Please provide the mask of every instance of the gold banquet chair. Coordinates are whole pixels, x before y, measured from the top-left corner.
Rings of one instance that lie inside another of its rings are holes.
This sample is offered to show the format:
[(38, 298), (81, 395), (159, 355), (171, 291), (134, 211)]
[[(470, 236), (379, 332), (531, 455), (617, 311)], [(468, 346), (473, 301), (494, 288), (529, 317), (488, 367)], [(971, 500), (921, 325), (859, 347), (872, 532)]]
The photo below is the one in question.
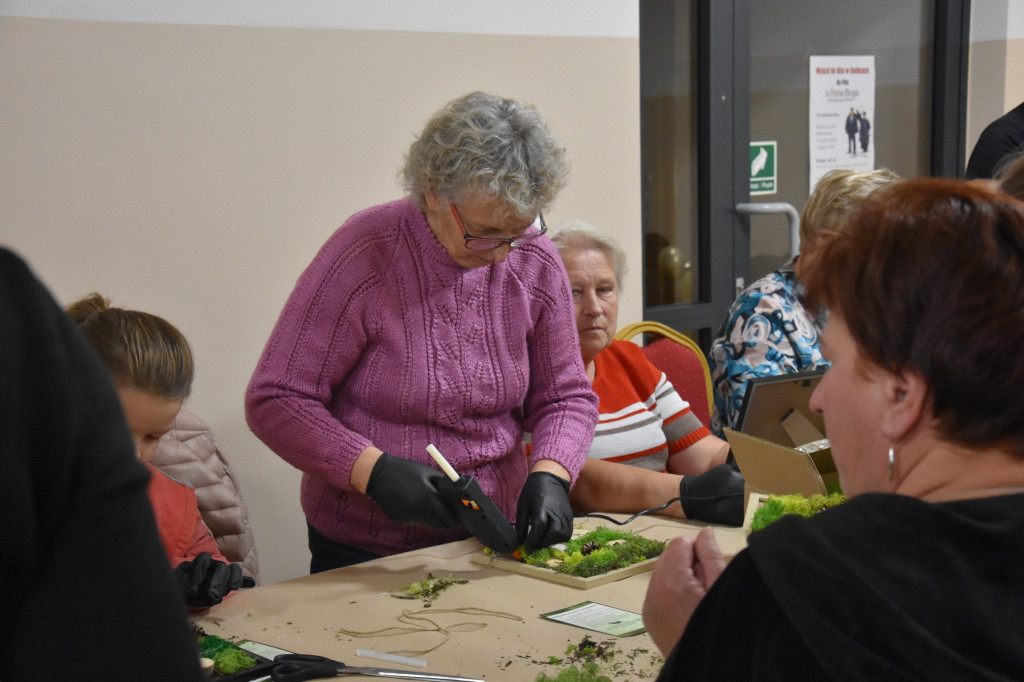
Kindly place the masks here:
[(689, 402), (693, 412), (705, 426), (710, 426), (710, 419), (713, 409), (713, 391), (709, 366), (705, 355), (699, 346), (687, 336), (658, 322), (640, 321), (623, 327), (614, 335), (617, 340), (629, 340), (638, 334), (654, 334), (662, 337), (644, 345), (643, 351), (652, 364), (664, 373), (682, 398)]

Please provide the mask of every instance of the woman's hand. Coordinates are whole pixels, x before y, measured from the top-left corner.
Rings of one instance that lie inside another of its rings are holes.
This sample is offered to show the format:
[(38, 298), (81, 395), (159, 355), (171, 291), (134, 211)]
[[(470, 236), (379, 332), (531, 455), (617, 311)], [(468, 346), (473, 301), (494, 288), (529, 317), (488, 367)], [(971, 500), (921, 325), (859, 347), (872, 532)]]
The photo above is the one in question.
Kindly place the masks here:
[(374, 463), (366, 489), (366, 494), (377, 503), (388, 518), (399, 523), (426, 525), (436, 529), (449, 530), (461, 525), (456, 513), (450, 508), (436, 486), (447, 478), (444, 473), (427, 465), (382, 453)]
[(220, 603), (230, 593), (243, 587), (252, 587), (254, 583), (251, 578), (244, 577), (240, 564), (226, 563), (213, 558), (209, 552), (202, 552), (194, 560), (181, 562), (173, 571), (188, 607), (195, 609), (207, 608)]
[(664, 656), (669, 655), (682, 635), (690, 619), (703, 597), (725, 569), (726, 564), (711, 529), (704, 529), (694, 538), (679, 537), (670, 542), (655, 565), (643, 605), (643, 621), (652, 638)]
[(733, 526), (739, 526), (743, 524), (745, 482), (743, 476), (729, 464), (721, 464), (701, 474), (682, 477), (680, 484), (680, 500), (683, 512), (688, 519)]
[(546, 470), (536, 470), (528, 476), (518, 499), (517, 508), (516, 528), (520, 543), (524, 545), (527, 552), (568, 540), (572, 536), (573, 514), (568, 494), (570, 487), (569, 481)]

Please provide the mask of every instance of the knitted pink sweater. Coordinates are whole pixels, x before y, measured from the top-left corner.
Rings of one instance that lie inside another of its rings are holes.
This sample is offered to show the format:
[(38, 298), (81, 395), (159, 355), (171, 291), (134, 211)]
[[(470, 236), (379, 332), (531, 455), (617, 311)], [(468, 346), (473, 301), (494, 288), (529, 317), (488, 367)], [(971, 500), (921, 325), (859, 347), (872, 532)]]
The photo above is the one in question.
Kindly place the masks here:
[[(348, 486), (351, 469), (360, 452), (371, 444), (393, 455), (432, 464), (424, 446), (433, 442), (459, 473), (471, 474), (511, 521), (528, 468), (538, 459), (557, 460), (575, 479), (584, 462), (597, 422), (596, 398), (583, 368), (567, 276), (554, 246), (545, 237), (513, 251), (505, 262), (468, 270), (454, 262), (435, 237), (415, 202), (406, 199), (366, 209), (350, 218), (327, 242), (299, 280), (274, 329), (246, 393), (248, 426), (276, 453), (303, 472), (301, 502), (311, 526), (332, 540), (382, 554), (390, 554), (466, 537), (464, 532), (442, 533), (422, 525), (393, 524), (369, 498)], [(532, 432), (534, 444), (529, 463), (521, 443), (524, 430)]]

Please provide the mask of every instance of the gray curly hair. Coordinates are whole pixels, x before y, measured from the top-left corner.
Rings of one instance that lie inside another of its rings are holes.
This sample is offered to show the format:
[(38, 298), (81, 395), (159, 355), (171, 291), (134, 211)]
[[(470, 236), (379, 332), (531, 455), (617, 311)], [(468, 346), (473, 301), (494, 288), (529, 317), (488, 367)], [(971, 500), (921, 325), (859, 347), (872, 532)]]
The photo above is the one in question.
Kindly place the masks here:
[(626, 263), (626, 254), (616, 239), (606, 234), (589, 224), (581, 221), (574, 221), (549, 232), (549, 238), (556, 246), (561, 255), (572, 251), (593, 249), (606, 254), (611, 261), (615, 275), (618, 289), (622, 290), (624, 278), (628, 270)]
[(425, 208), (424, 194), (429, 190), (454, 202), (477, 196), (497, 197), (505, 214), (530, 220), (551, 204), (568, 177), (568, 164), (564, 146), (551, 135), (540, 113), (535, 107), (481, 92), (472, 92), (448, 103), (430, 119), (417, 139), (406, 152), (401, 176), (404, 189)]

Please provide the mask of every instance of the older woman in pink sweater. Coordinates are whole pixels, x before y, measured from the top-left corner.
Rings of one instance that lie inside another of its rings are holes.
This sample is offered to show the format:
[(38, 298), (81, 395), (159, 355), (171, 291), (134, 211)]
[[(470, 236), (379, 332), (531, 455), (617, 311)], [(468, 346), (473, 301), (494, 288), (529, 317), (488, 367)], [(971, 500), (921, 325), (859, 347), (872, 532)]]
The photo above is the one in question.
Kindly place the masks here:
[[(357, 212), (333, 234), (299, 280), (272, 333), (246, 394), (249, 427), (279, 455), (303, 471), (301, 502), (308, 521), (312, 573), (467, 536), (435, 487), (443, 474), (432, 465), (425, 445), (434, 443), (459, 473), (472, 475), (507, 518), (515, 520), (520, 541), (532, 548), (567, 539), (573, 526), (567, 491), (584, 463), (597, 419), (596, 400), (581, 362), (568, 281), (557, 251), (547, 238), (542, 213), (562, 187), (567, 172), (564, 153), (534, 108), (482, 93), (471, 93), (448, 104), (429, 121), (407, 153), (403, 177), (409, 197)], [(530, 431), (534, 448), (527, 458), (521, 440)]]

